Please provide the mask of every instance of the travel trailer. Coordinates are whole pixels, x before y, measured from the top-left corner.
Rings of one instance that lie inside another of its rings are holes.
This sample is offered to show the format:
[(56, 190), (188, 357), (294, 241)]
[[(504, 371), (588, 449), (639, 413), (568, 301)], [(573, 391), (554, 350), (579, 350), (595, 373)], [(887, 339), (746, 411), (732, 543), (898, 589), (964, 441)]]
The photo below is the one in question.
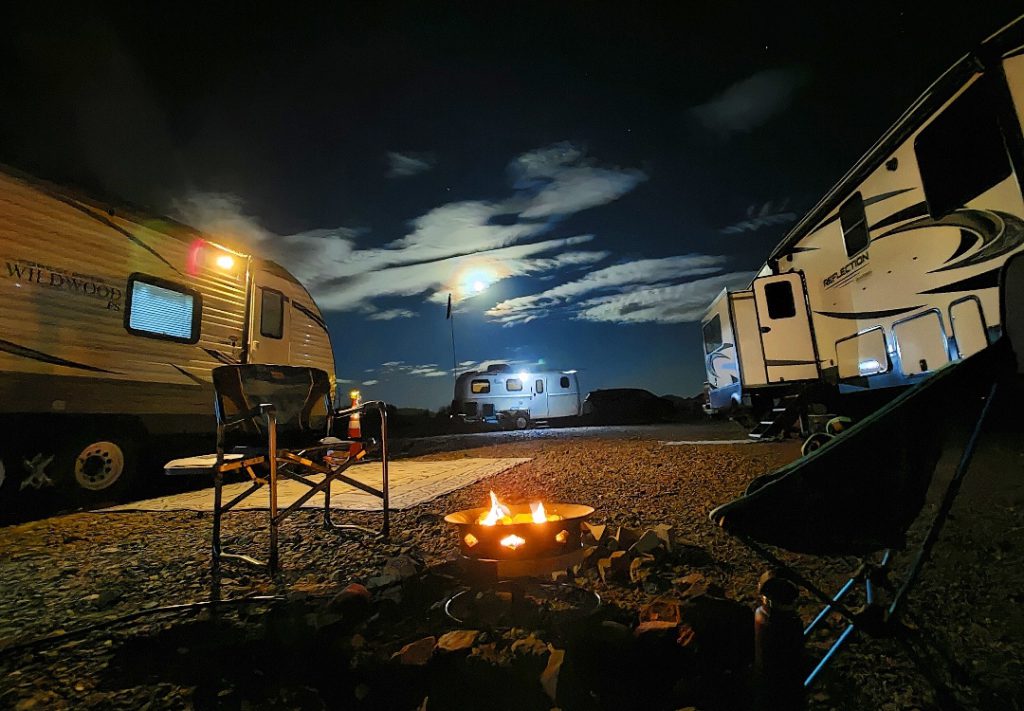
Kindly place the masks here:
[(484, 423), (497, 424), (509, 429), (525, 429), (533, 422), (540, 420), (547, 421), (580, 416), (581, 403), (580, 390), (576, 371), (536, 370), (514, 372), (508, 364), (491, 364), (485, 371), (469, 371), (458, 376), (451, 411), (453, 417), (467, 423)]
[(1006, 295), (1020, 292), (1024, 269), (1024, 202), (1020, 183), (1024, 174), (1024, 18), (1018, 18), (944, 73), (814, 208), (782, 239), (746, 290), (720, 293), (702, 319), (709, 410), (728, 410), (793, 393), (810, 385), (822, 385), (839, 394), (910, 385), (948, 364), (982, 350), (995, 341), (1024, 305)]
[(316, 304), (299, 282), (279, 265), (251, 256), (172, 221), (101, 203), (4, 168), (0, 172), (0, 467), (0, 500), (23, 488), (55, 485), (84, 498), (108, 498), (127, 487), (141, 458), (157, 444), (181, 441), (179, 452), (210, 446), (200, 437), (214, 432), (212, 368), (225, 363), (266, 363), (316, 366), (335, 376), (330, 337)]

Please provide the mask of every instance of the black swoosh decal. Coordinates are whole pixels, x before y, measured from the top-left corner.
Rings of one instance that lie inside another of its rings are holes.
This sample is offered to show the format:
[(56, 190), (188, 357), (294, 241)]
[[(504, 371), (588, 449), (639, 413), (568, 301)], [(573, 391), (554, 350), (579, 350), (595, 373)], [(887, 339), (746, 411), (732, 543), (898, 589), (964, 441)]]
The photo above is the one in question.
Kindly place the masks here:
[(814, 360), (765, 360), (765, 366), (782, 366), (805, 365), (814, 365), (818, 362)]
[[(882, 193), (876, 196), (871, 196), (863, 199), (863, 205), (866, 206), (878, 203), (898, 195), (914, 190), (914, 188), (906, 188)], [(808, 231), (807, 234), (810, 234), (819, 230), (825, 226), (839, 219), (839, 217), (838, 210), (833, 216), (817, 224), (813, 229)]]
[(117, 372), (101, 368), (71, 361), (38, 351), (6, 340), (0, 339), (0, 350), (19, 356), (51, 364), (93, 372), (108, 373), (115, 373)]
[(292, 301), (292, 305), (298, 310), (303, 313), (324, 330), (327, 331), (327, 326), (323, 319), (316, 313), (295, 301)]
[(928, 215), (928, 208), (926, 202), (921, 202), (899, 210), (884, 218), (869, 227), (869, 231), (872, 231), (893, 225), (899, 222), (913, 218)]
[(998, 232), (989, 239), (985, 239), (986, 235), (982, 235), (983, 243), (982, 247), (970, 255), (958, 261), (932, 271), (935, 272), (976, 265), (1002, 256), (1020, 247), (1024, 242), (1024, 222), (1017, 216), (999, 211), (990, 211), (989, 214), (994, 216), (997, 221)]
[(920, 308), (924, 305), (917, 305), (917, 306), (875, 311), (859, 312), (846, 312), (814, 311), (820, 315), (835, 318), (852, 320), (857, 319), (862, 319), (883, 318), (906, 313)]
[(222, 353), (213, 349), (203, 348), (204, 351), (220, 362), (231, 365), (236, 365), (240, 363), (240, 361), (233, 359)]
[(984, 288), (998, 287), (999, 282), (999, 275), (1000, 269), (996, 268), (971, 277), (950, 283), (943, 286), (920, 292), (922, 294), (932, 294), (947, 293), (959, 291), (971, 291)]
[(172, 264), (158, 252), (129, 231), (117, 225), (107, 218), (98, 214), (78, 203), (57, 193), (47, 191), (50, 195), (71, 207), (96, 220), (125, 236), (132, 242), (149, 252), (169, 267), (178, 274), (182, 276), (182, 272)]
[(182, 374), (189, 378), (195, 382), (201, 385), (206, 385), (207, 383), (193, 374), (187, 371), (183, 368), (177, 365), (172, 363), (170, 365)]
[(980, 240), (979, 236), (969, 230), (961, 229), (960, 234), (960, 242), (954, 253), (943, 262), (947, 264), (965, 253)]

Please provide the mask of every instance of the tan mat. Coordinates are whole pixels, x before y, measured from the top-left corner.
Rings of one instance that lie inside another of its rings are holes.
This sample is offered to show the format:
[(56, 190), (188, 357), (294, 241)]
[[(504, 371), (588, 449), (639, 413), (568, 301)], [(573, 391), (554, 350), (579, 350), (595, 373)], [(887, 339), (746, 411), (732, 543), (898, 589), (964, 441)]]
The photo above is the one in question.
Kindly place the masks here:
[[(509, 469), (522, 463), (529, 462), (530, 458), (467, 458), (447, 461), (428, 461), (400, 460), (389, 463), (390, 493), (390, 507), (394, 510), (405, 509), (428, 501)], [(101, 510), (107, 512), (144, 511), (213, 511), (213, 488), (200, 490), (120, 505)], [(381, 499), (336, 481), (332, 486), (331, 508), (341, 510), (381, 510)], [(351, 467), (345, 474), (379, 489), (381, 483), (381, 468), (379, 462), (369, 462)], [(284, 478), (278, 485), (279, 507), (284, 508), (308, 491), (308, 487)], [(269, 509), (268, 489), (264, 487), (236, 507), (236, 510)], [(248, 488), (248, 481), (225, 485), (223, 489), (224, 500), (228, 501)], [(322, 494), (317, 494), (304, 504), (303, 508), (321, 508), (324, 504)], [(320, 482), (320, 475), (309, 478)]]

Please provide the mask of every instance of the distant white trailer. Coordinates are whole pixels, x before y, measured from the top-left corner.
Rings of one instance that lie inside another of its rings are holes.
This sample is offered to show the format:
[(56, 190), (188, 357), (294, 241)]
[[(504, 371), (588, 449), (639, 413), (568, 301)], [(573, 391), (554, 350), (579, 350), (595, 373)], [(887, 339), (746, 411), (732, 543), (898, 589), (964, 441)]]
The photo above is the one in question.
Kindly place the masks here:
[(154, 443), (181, 443), (177, 453), (207, 447), (200, 438), (214, 431), (212, 369), (220, 364), (257, 363), (307, 365), (326, 370), (334, 379), (334, 357), (328, 332), (315, 302), (297, 280), (279, 265), (247, 255), (174, 221), (101, 202), (0, 167), (0, 463), (7, 476), (0, 498), (9, 499), (7, 492), (54, 483), (87, 498), (108, 498), (127, 485), (142, 457)]
[(547, 421), (580, 416), (582, 400), (576, 371), (536, 370), (514, 372), (508, 364), (491, 364), (485, 371), (470, 371), (457, 376), (451, 414), (467, 423), (482, 422), (501, 425), (508, 428), (525, 429), (534, 421), (541, 420)]
[(1020, 320), (1024, 246), (1024, 16), (986, 40), (977, 52), (967, 55), (940, 77), (822, 200), (782, 239), (746, 290), (720, 294), (702, 318), (709, 410), (730, 409), (755, 397), (774, 398), (821, 385), (843, 394), (911, 385), (944, 366), (983, 350), (1005, 333), (1018, 340), (1012, 324)]

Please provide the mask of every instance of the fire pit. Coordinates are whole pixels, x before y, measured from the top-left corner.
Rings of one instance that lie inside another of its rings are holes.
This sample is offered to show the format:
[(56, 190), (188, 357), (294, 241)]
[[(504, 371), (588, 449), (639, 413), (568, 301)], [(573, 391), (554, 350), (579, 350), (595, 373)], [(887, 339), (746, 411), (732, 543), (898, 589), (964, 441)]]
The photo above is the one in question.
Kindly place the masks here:
[(529, 504), (509, 505), (502, 504), (492, 490), (490, 507), (482, 507), (458, 511), (445, 517), (446, 522), (455, 526), (458, 530), (460, 548), (464, 556), (474, 559), (499, 561), (528, 560), (563, 556), (582, 549), (581, 523), (595, 511), (592, 507), (577, 504), (557, 503), (545, 504), (538, 502)]
[(457, 622), (495, 623), (501, 620), (512, 623), (517, 619), (521, 623), (540, 610), (587, 614), (599, 607), (600, 597), (573, 585), (540, 581), (528, 582), (529, 578), (545, 577), (556, 571), (568, 569), (583, 559), (582, 524), (595, 510), (590, 506), (564, 503), (504, 505), (492, 490), (490, 506), (463, 510), (447, 515), (444, 520), (457, 529), (465, 577), (473, 587), (451, 596), (444, 609)]

